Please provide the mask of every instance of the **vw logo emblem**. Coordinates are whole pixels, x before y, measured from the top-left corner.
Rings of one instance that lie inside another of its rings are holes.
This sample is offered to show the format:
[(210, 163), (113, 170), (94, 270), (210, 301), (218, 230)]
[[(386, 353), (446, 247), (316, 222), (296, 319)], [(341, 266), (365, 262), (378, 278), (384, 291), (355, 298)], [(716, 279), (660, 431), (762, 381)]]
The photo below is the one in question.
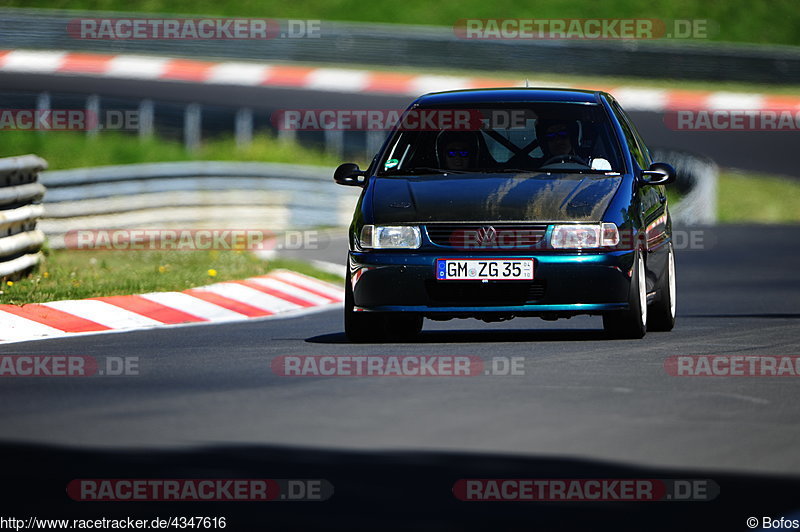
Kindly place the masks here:
[(490, 226), (485, 226), (478, 229), (476, 237), (477, 243), (480, 246), (489, 246), (494, 244), (497, 236), (497, 233), (494, 227)]

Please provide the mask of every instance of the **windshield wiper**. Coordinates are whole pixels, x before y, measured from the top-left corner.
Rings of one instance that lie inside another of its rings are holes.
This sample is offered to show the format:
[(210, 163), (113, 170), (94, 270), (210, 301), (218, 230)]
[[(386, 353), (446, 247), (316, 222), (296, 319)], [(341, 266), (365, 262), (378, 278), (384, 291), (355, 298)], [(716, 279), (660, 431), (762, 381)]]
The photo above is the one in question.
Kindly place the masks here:
[(392, 175), (415, 174), (419, 173), (436, 174), (458, 173), (459, 174), (468, 173), (472, 173), (472, 171), (464, 170), (459, 170), (447, 169), (432, 167), (416, 167), (408, 169), (402, 170), (398, 170), (384, 175)]
[(609, 170), (588, 169), (552, 169), (544, 167), (546, 168), (534, 169), (506, 168), (486, 170), (487, 173), (533, 173), (537, 174), (548, 173), (585, 173), (609, 175), (619, 175), (619, 172), (613, 172)]
[(533, 173), (537, 174), (546, 173), (585, 173), (611, 175), (620, 175), (619, 172), (608, 170), (585, 168), (586, 169), (570, 168), (563, 169), (561, 168), (553, 168), (543, 167), (534, 169), (528, 168), (489, 168), (475, 169), (474, 173)]
[(576, 173), (583, 174), (581, 173), (604, 175), (613, 176), (617, 176), (622, 175), (618, 172), (609, 170), (593, 169), (589, 168), (583, 169), (572, 169), (568, 168), (564, 169), (552, 168), (542, 168), (537, 171), (543, 173)]

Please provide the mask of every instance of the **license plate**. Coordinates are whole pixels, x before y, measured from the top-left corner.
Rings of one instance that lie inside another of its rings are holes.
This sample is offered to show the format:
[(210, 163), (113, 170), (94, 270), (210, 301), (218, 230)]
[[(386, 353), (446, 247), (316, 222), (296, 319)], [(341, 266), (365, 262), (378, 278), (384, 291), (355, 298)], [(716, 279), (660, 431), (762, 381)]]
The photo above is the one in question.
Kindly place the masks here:
[(437, 259), (436, 270), (436, 280), (533, 280), (533, 259)]

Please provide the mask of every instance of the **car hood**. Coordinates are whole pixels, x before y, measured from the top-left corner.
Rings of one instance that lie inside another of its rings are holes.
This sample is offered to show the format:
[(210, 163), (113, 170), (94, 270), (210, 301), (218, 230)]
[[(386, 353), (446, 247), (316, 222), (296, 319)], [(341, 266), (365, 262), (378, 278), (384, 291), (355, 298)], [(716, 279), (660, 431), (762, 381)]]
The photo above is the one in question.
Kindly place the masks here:
[(600, 221), (622, 179), (618, 176), (575, 174), (522, 174), (470, 174), (375, 178), (372, 203), (375, 223), (405, 223), (441, 221)]

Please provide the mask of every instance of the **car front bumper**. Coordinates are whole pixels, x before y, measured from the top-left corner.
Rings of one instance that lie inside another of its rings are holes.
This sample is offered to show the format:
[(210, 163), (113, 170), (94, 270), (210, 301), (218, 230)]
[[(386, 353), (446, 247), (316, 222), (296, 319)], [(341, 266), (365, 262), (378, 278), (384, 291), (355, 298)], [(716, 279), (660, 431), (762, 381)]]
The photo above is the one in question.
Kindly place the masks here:
[[(364, 252), (350, 251), (349, 266), (352, 280), (355, 311), (421, 312), (427, 315), (448, 314), (460, 317), (497, 313), (518, 315), (556, 315), (599, 314), (607, 311), (627, 309), (634, 254), (632, 250), (611, 251), (598, 253), (540, 253), (527, 255), (515, 254), (494, 255), (400, 250)], [(435, 278), (436, 258), (472, 259), (511, 258), (532, 258), (534, 262), (534, 281), (440, 281)]]

